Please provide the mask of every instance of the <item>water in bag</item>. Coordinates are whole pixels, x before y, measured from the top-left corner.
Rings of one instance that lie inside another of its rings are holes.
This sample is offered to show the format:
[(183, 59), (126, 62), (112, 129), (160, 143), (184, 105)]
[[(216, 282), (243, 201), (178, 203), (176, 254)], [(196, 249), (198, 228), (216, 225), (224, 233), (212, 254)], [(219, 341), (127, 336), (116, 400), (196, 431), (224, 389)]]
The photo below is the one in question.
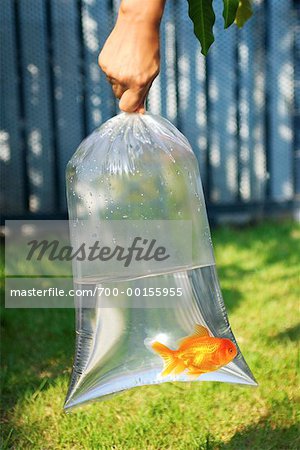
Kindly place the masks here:
[(197, 160), (186, 138), (168, 121), (158, 116), (122, 113), (107, 122), (81, 143), (67, 167), (67, 190), (71, 240), (73, 246), (85, 245), (86, 258), (80, 258), (73, 262), (74, 285), (78, 295), (76, 299), (76, 344), (74, 365), (65, 405), (67, 409), (137, 386), (172, 381), (211, 380), (256, 385), (255, 380), (239, 349), (229, 324), (217, 277), (209, 228)]

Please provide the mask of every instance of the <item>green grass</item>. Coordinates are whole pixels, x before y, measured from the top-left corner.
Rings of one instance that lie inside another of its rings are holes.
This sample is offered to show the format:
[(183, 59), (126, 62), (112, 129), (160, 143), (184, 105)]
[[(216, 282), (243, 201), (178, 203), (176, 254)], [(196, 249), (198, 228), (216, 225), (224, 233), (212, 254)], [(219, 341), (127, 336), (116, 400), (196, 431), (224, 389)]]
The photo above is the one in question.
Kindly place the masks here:
[(220, 280), (231, 324), (244, 355), (259, 383), (259, 388), (254, 388), (216, 383), (167, 384), (133, 389), (103, 402), (95, 403), (67, 414), (62, 409), (68, 385), (74, 350), (74, 310), (3, 310), (2, 317), (3, 365), (2, 369), (3, 441), (2, 448), (25, 449), (139, 449), (143, 450), (170, 449), (232, 449), (243, 450), (300, 449), (299, 424), (296, 418), (297, 372), (297, 339), (300, 333), (298, 310), (299, 293), (300, 239), (300, 227), (289, 222), (267, 222), (258, 226), (240, 229), (222, 228), (212, 231)]

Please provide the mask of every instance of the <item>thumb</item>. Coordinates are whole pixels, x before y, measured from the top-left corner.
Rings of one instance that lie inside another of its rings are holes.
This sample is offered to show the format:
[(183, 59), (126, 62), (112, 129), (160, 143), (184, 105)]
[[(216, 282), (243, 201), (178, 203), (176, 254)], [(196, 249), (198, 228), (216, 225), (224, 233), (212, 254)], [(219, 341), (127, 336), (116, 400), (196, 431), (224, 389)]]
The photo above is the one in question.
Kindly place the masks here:
[(125, 91), (121, 97), (119, 104), (119, 108), (123, 111), (128, 112), (136, 112), (143, 104), (147, 90), (147, 85), (146, 87), (135, 89), (129, 89)]

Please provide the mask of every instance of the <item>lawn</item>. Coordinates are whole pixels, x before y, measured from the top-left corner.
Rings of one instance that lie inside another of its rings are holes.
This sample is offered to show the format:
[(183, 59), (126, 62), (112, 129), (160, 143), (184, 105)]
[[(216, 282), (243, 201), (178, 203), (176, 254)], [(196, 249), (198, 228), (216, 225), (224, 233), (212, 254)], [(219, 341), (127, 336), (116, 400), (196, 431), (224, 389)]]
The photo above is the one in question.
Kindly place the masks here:
[(242, 351), (259, 384), (257, 388), (215, 383), (166, 384), (133, 389), (103, 402), (95, 403), (67, 414), (62, 409), (67, 390), (73, 357), (75, 335), (73, 310), (3, 310), (1, 317), (2, 329), (2, 368), (1, 375), (3, 418), (2, 430), (3, 440), (1, 448), (26, 449), (115, 449), (122, 450), (199, 449), (276, 450), (300, 448), (299, 427), (296, 416), (297, 376), (297, 339), (300, 333), (299, 319), (297, 306), (300, 296), (299, 270), (300, 264), (300, 227), (290, 222), (266, 222), (253, 227), (237, 228), (224, 227), (213, 230), (213, 238), (220, 281), (231, 324)]

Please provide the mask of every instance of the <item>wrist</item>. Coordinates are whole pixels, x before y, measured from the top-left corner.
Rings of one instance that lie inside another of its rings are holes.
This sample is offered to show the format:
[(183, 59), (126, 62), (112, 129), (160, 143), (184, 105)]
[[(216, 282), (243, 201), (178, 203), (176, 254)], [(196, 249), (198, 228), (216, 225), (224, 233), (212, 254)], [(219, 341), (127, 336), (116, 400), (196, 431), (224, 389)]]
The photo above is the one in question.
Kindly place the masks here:
[(150, 25), (159, 26), (164, 11), (165, 1), (167, 0), (122, 0), (119, 11), (118, 19), (122, 19), (131, 21), (131, 23), (142, 23), (146, 25), (148, 24)]

